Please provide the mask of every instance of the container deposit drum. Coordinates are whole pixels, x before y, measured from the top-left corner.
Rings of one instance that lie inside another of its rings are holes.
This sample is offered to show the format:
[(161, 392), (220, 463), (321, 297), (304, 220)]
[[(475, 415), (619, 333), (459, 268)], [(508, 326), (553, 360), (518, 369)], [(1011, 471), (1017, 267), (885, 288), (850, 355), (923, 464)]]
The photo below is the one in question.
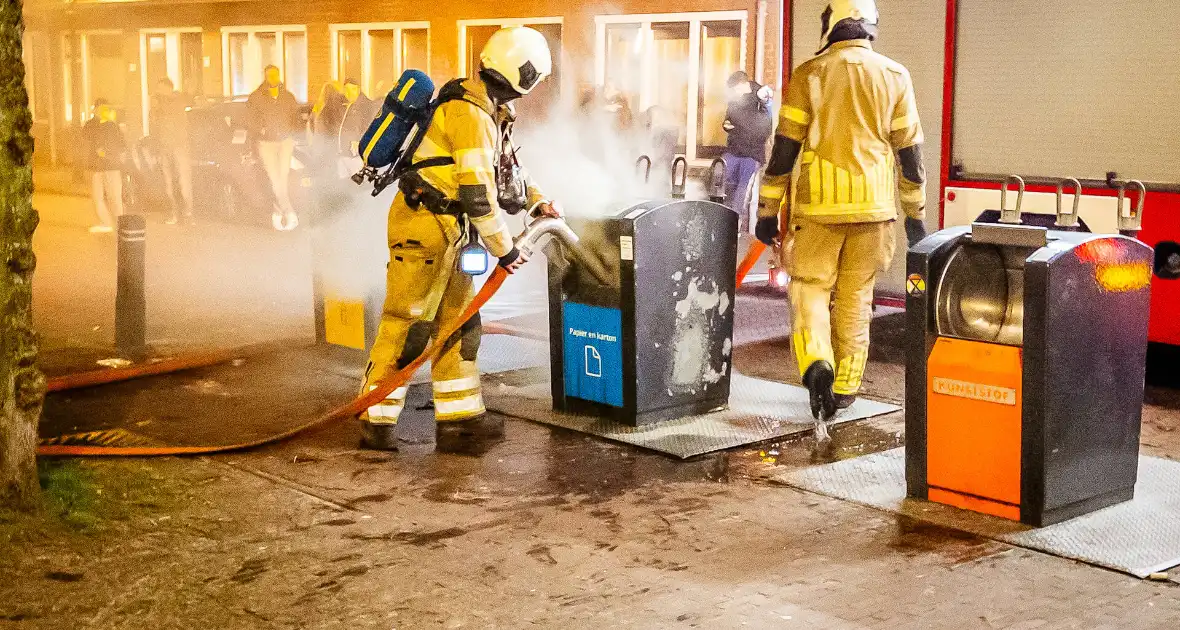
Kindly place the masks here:
[(1132, 498), (1137, 474), (1153, 251), (1133, 238), (1032, 226), (978, 223), (937, 232), (911, 249), (908, 256), (908, 361), (906, 395), (906, 474), (909, 495), (1039, 526), (1058, 522)]

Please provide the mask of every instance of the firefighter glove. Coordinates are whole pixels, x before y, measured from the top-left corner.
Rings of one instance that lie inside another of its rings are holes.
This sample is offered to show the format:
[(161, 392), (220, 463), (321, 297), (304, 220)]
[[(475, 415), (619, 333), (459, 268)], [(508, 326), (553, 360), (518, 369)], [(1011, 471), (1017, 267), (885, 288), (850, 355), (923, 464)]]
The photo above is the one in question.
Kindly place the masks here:
[(778, 217), (763, 217), (758, 220), (755, 229), (755, 234), (758, 240), (768, 246), (773, 246), (779, 234), (779, 221)]
[(513, 274), (527, 262), (530, 258), (526, 254), (514, 246), (511, 251), (498, 259), (499, 266), (505, 269), (509, 274)]
[(927, 231), (923, 220), (906, 217), (905, 222), (905, 227), (908, 244), (911, 248), (927, 236)]

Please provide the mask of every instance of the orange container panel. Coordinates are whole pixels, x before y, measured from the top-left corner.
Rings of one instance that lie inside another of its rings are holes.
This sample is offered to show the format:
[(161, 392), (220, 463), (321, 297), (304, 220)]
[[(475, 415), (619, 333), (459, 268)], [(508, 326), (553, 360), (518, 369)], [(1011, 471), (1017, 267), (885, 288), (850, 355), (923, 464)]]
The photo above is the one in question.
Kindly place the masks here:
[(930, 487), (928, 496), (928, 500), (937, 503), (948, 505), (966, 510), (995, 516), (1011, 520), (1019, 521), (1021, 517), (1021, 510), (1019, 506), (970, 496), (936, 488)]
[[(1011, 510), (1021, 502), (1022, 414), (1022, 348), (939, 337), (928, 361), (928, 436), (928, 478), (931, 499), (969, 509), (1019, 519), (1019, 510)], [(986, 510), (988, 501), (1003, 504)]]

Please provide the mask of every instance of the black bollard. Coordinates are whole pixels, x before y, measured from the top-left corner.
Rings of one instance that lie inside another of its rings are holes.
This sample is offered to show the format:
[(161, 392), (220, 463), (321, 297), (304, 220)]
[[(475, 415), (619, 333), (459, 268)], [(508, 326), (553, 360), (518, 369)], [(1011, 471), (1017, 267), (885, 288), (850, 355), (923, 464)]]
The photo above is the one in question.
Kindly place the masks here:
[(146, 355), (146, 311), (145, 278), (146, 220), (143, 215), (129, 214), (118, 217), (118, 257), (115, 326), (116, 349), (121, 356), (129, 358), (140, 358)]

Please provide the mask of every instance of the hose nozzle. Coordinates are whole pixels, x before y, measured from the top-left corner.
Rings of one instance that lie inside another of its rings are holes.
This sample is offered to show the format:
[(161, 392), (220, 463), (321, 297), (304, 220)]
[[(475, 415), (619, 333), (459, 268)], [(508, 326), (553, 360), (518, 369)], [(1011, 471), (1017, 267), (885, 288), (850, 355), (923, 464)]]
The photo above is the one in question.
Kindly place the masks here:
[(564, 250), (569, 252), (579, 265), (585, 268), (600, 283), (605, 286), (610, 286), (613, 282), (611, 275), (605, 270), (597, 259), (587, 254), (581, 246), (579, 238), (563, 219), (551, 217), (541, 217), (529, 223), (523, 233), (515, 239), (514, 244), (516, 248), (524, 254), (530, 256), (538, 249), (542, 239), (547, 236), (556, 239), (566, 246)]
[(537, 249), (542, 237), (551, 236), (569, 245), (576, 246), (579, 242), (579, 238), (562, 219), (551, 217), (542, 217), (528, 223), (524, 232), (515, 239), (515, 246), (523, 253), (530, 255)]

